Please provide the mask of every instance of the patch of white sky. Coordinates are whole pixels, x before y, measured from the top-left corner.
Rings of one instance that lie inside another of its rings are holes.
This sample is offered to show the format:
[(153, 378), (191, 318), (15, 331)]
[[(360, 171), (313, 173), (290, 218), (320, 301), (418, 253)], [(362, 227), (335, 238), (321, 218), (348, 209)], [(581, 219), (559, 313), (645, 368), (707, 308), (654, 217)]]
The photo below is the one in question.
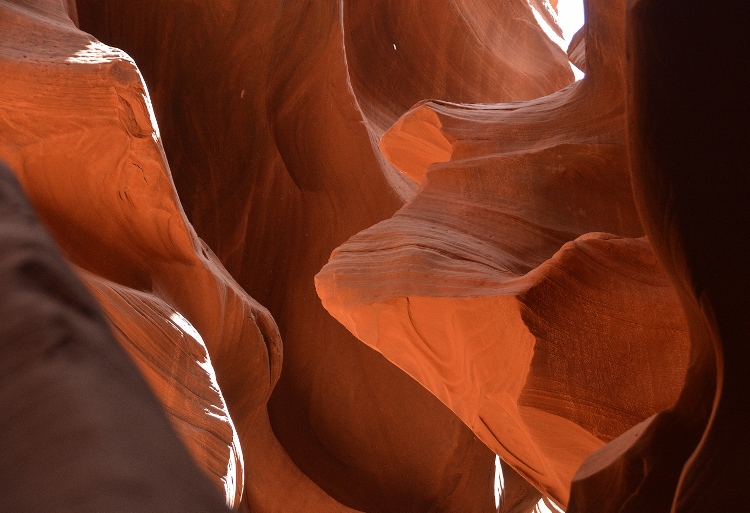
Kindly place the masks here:
[(548, 499), (543, 498), (538, 502), (533, 511), (533, 513), (565, 513), (562, 509), (558, 507), (555, 503)]
[(505, 487), (504, 478), (501, 466), (501, 462), (499, 456), (496, 455), (495, 462), (494, 485), (494, 496), (496, 509), (500, 507), (501, 502), (503, 493)]
[[(505, 484), (500, 457), (496, 455), (495, 462), (494, 485), (494, 496), (496, 509), (499, 509), (503, 499)], [(560, 509), (552, 500), (542, 497), (535, 506), (532, 513), (564, 513), (564, 510)]]
[[(562, 30), (563, 36), (561, 39), (548, 24), (539, 12), (529, 3), (536, 20), (551, 40), (562, 48), (566, 52), (572, 38), (584, 23), (584, 17), (583, 0), (558, 0), (556, 17), (558, 24)], [(584, 76), (583, 72), (576, 67), (571, 62), (571, 69), (573, 70), (576, 80), (580, 80)]]
[(582, 0), (558, 0), (557, 11), (558, 9), (557, 21), (563, 32), (563, 38), (567, 46), (575, 34), (582, 26), (584, 22), (584, 9)]

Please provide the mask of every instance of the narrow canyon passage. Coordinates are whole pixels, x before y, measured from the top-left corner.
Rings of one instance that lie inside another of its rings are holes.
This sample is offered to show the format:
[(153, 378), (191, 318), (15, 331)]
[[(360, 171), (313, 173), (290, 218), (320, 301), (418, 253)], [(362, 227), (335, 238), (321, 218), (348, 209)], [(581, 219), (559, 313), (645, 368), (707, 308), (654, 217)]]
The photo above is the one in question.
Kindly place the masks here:
[(745, 8), (626, 0), (337, 0), (0, 0), (0, 160), (7, 164), (0, 193), (0, 346), (7, 369), (0, 374), (0, 511), (167, 511), (508, 513), (705, 511), (740, 508), (746, 444), (737, 438), (744, 420), (745, 252), (748, 216), (743, 143), (749, 134), (742, 76), (748, 65), (739, 36)]

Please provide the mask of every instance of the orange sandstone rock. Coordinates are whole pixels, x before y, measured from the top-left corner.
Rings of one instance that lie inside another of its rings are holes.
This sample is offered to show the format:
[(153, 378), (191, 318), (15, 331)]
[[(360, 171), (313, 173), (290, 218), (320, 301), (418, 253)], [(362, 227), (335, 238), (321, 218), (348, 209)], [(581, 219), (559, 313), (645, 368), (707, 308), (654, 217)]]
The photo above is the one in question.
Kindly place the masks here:
[[(573, 80), (566, 56), (546, 38), (527, 2), (384, 1), (352, 2), (214, 2), (82, 0), (77, 3), (81, 26), (107, 43), (126, 50), (138, 63), (151, 92), (178, 192), (190, 220), (240, 284), (274, 314), (285, 343), (284, 371), (269, 403), (270, 421), (259, 444), (242, 443), (248, 469), (247, 505), (254, 510), (299, 509), (311, 495), (298, 484), (319, 485), (328, 501), (315, 491), (314, 509), (335, 511), (344, 506), (367, 511), (494, 511), (491, 480), (495, 457), (442, 403), (383, 357), (357, 341), (320, 306), (312, 280), (334, 248), (359, 231), (391, 216), (415, 191), (417, 186), (394, 170), (376, 149), (379, 136), (414, 102), (425, 97), (476, 102), (525, 100), (555, 91)], [(299, 470), (270, 475), (287, 455)], [(230, 390), (219, 380), (231, 411)], [(492, 17), (507, 13), (501, 25)]]
[[(154, 512), (225, 512), (224, 500), (195, 465), (170, 428), (164, 413), (140, 374), (109, 331), (104, 316), (36, 218), (17, 181), (3, 164), (0, 168), (0, 394), (0, 511), (98, 512), (105, 511)], [(1, 7), (0, 20), (7, 21), (6, 5)]]
[[(672, 1), (658, 2), (643, 0), (630, 3), (628, 15), (628, 135), (634, 192), (645, 229), (678, 294), (690, 328), (690, 363), (684, 388), (675, 406), (633, 429), (587, 459), (578, 472), (572, 491), (572, 512), (685, 512), (745, 510), (750, 445), (742, 434), (748, 422), (747, 368), (749, 359), (747, 306), (750, 302), (746, 257), (750, 248), (750, 211), (747, 200), (750, 189), (746, 143), (750, 132), (747, 96), (743, 85), (749, 70), (744, 41), (744, 24), (749, 14), (747, 4), (702, 6)], [(693, 27), (700, 27), (700, 35), (689, 33)]]
[[(319, 295), (330, 312), (363, 341), (384, 354), (451, 407), (484, 442), (545, 493), (564, 505), (573, 474), (586, 456), (644, 418), (671, 405), (679, 393), (687, 357), (686, 329), (677, 307), (677, 300), (644, 239), (624, 239), (592, 234), (568, 244), (537, 268), (519, 275), (468, 260), (468, 253), (444, 253), (433, 244), (414, 251), (403, 233), (391, 233), (390, 241), (401, 238), (401, 244), (373, 249), (363, 242), (365, 231), (337, 250), (317, 278)], [(446, 271), (439, 260), (450, 260), (453, 268)], [(425, 260), (412, 257), (413, 252), (427, 253)], [(470, 243), (465, 237), (456, 247)]]
[(589, 2), (586, 33), (586, 78), (563, 90), (538, 100), (498, 105), (464, 105), (441, 101), (423, 101), (406, 114), (381, 138), (380, 147), (396, 168), (422, 184), (416, 197), (394, 216), (353, 237), (335, 251), (315, 280), (325, 307), (355, 335), (402, 368), (449, 406), (486, 444), (561, 506), (567, 504), (570, 484), (580, 463), (593, 451), (647, 417), (670, 406), (678, 397), (687, 363), (687, 328), (676, 296), (644, 238), (632, 195), (625, 142), (624, 93), (624, 2)]
[[(528, 511), (540, 495), (524, 479), (553, 499), (573, 511), (704, 511), (714, 507), (741, 508), (742, 495), (726, 476), (743, 477), (746, 443), (728, 440), (746, 424), (743, 394), (746, 287), (743, 271), (746, 184), (742, 177), (743, 93), (724, 72), (744, 62), (730, 25), (741, 17), (717, 7), (697, 44), (686, 24), (679, 35), (667, 30), (677, 3), (633, 2), (630, 69), (625, 71), (623, 1), (587, 3), (587, 25), (573, 38), (567, 56), (543, 32), (556, 32), (553, 1), (409, 0), (246, 2), (0, 0), (0, 157), (11, 164), (40, 217), (102, 307), (116, 336), (140, 369), (189, 451), (232, 507), (255, 511), (376, 512), (395, 511), (492, 512), (493, 450), (509, 464), (502, 512)], [(33, 220), (16, 184), (0, 172), (0, 250), (0, 311), (31, 326), (5, 322), (0, 333), (7, 373), (0, 373), (0, 426), (5, 444), (2, 509), (67, 510), (222, 510), (221, 501), (193, 467), (92, 303)], [(272, 317), (242, 287), (269, 306), (288, 345), (282, 374), (280, 334)], [(588, 74), (584, 80), (558, 92), (573, 79), (567, 58)], [(626, 148), (625, 78), (629, 79), (630, 154)], [(38, 493), (31, 473), (49, 475), (52, 485)], [(642, 232), (641, 219), (668, 274), (663, 272)], [(631, 191), (628, 156), (632, 159), (639, 218)], [(153, 94), (155, 110), (134, 61), (135, 57)], [(716, 101), (714, 76), (727, 91)], [(60, 344), (60, 319), (71, 329)]]
[[(0, 37), (0, 157), (11, 165), (34, 206), (69, 260), (81, 268), (127, 348), (143, 353), (139, 359), (158, 395), (199, 463), (225, 493), (228, 503), (238, 507), (242, 489), (240, 448), (216, 383), (230, 392), (223, 394), (241, 440), (247, 436), (258, 413), (263, 409), (280, 371), (280, 339), (271, 315), (238, 286), (188, 224), (175, 193), (146, 90), (135, 63), (123, 52), (103, 44), (74, 27), (62, 2), (51, 0), (0, 3), (2, 30)], [(197, 330), (211, 356), (212, 369), (200, 343), (185, 325)], [(175, 329), (175, 318), (188, 321)], [(185, 354), (183, 342), (192, 348)]]
[(572, 38), (567, 51), (570, 61), (583, 72), (587, 72), (586, 59), (586, 25), (584, 25)]
[(193, 456), (214, 479), (222, 483), (229, 506), (239, 505), (243, 488), (243, 461), (240, 443), (217, 382), (208, 352), (200, 335), (184, 317), (155, 295), (137, 291), (100, 278), (79, 268), (79, 274), (105, 312), (117, 339), (145, 377), (163, 406), (172, 425)]

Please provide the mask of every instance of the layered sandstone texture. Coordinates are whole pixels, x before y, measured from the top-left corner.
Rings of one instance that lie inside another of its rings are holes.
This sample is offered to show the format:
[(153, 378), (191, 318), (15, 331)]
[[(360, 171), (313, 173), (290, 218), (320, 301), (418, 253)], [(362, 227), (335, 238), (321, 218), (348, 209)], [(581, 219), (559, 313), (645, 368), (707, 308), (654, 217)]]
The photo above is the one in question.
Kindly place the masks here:
[[(748, 134), (740, 74), (747, 66), (735, 11), (646, 0), (588, 0), (585, 24), (565, 51), (556, 44), (555, 2), (543, 0), (265, 0), (0, 0), (0, 156), (16, 176), (0, 172), (0, 358), (1, 511), (223, 511), (226, 507), (241, 511), (526, 513), (545, 507), (581, 512), (742, 510), (736, 482), (745, 478), (746, 445), (739, 437), (747, 411), (742, 393), (747, 294), (742, 257), (750, 247), (741, 147)], [(571, 61), (587, 75), (574, 84)], [(696, 22), (709, 21), (696, 39)]]
[[(273, 433), (300, 472), (335, 501), (316, 505), (334, 511), (346, 507), (369, 512), (404, 511), (494, 511), (494, 454), (435, 396), (381, 355), (359, 341), (326, 312), (315, 293), (314, 278), (333, 250), (357, 232), (389, 217), (413, 197), (418, 185), (387, 163), (378, 147), (379, 137), (414, 103), (428, 97), (460, 102), (525, 101), (554, 92), (574, 79), (565, 53), (546, 36), (534, 13), (548, 12), (541, 1), (533, 8), (525, 1), (484, 2), (468, 1), (264, 2), (78, 1), (79, 26), (108, 44), (122, 49), (135, 59), (147, 83), (179, 196), (189, 220), (241, 286), (273, 313), (284, 341), (284, 365), (268, 407)], [(247, 483), (246, 496), (250, 508), (287, 510), (306, 504), (309, 496), (269, 470), (275, 458), (262, 443), (243, 444)]]
[[(743, 46), (743, 23), (750, 15), (748, 5), (722, 5), (709, 8), (693, 3), (641, 0), (630, 3), (627, 15), (628, 87), (627, 105), (629, 146), (634, 192), (644, 227), (677, 292), (689, 326), (691, 351), (689, 368), (681, 395), (675, 406), (637, 426), (588, 459), (579, 470), (572, 491), (571, 512), (658, 512), (739, 511), (747, 508), (745, 486), (750, 475), (746, 463), (750, 450), (750, 443), (738, 435), (748, 421), (747, 367), (750, 356), (746, 342), (750, 331), (747, 314), (749, 278), (743, 267), (750, 245), (748, 154), (741, 149), (750, 136), (750, 110), (743, 84), (750, 68)], [(693, 27), (700, 27), (700, 35), (687, 32)]]
[[(280, 335), (269, 313), (240, 288), (190, 226), (177, 199), (146, 89), (135, 63), (124, 52), (105, 45), (78, 29), (70, 18), (70, 6), (55, 1), (1, 2), (0, 65), (0, 157), (10, 165), (47, 229), (101, 305), (119, 341), (136, 362), (192, 456), (233, 508), (239, 507), (244, 477), (241, 439), (249, 435), (258, 413), (263, 409), (280, 369)], [(121, 428), (141, 422), (137, 416)]]
[(178, 440), (140, 373), (114, 338), (99, 307), (62, 256), (57, 247), (37, 219), (17, 180), (5, 166), (0, 165), (0, 348), (0, 420), (1, 478), (0, 511), (102, 512), (107, 511), (151, 512), (156, 511), (215, 512), (227, 511), (219, 491), (207, 481)]
[(557, 504), (567, 506), (572, 479), (582, 461), (600, 446), (677, 401), (689, 359), (688, 329), (678, 297), (645, 238), (631, 190), (625, 133), (624, 2), (588, 2), (587, 25), (572, 41), (571, 54), (587, 72), (584, 79), (554, 94), (533, 101), (494, 105), (471, 105), (440, 101), (420, 101), (382, 136), (380, 148), (393, 165), (421, 186), (415, 198), (390, 218), (354, 236), (336, 250), (316, 278), (317, 290), (326, 309), (353, 333), (421, 383), (461, 418), (483, 442)]

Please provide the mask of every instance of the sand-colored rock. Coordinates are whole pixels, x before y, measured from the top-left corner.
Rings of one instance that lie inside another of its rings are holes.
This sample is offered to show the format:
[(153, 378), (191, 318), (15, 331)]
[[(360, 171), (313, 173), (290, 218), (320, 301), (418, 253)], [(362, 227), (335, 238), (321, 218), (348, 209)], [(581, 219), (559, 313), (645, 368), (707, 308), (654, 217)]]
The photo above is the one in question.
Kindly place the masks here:
[(222, 497), (195, 465), (171, 429), (163, 411), (134, 365), (111, 334), (104, 316), (37, 219), (20, 186), (8, 169), (0, 166), (0, 364), (0, 510), (11, 512), (44, 512), (95, 513), (104, 511), (153, 512), (226, 512)]
[[(266, 475), (285, 450), (299, 470), (294, 477), (307, 476), (337, 502), (363, 511), (494, 511), (492, 480), (495, 456), (437, 399), (376, 352), (358, 342), (320, 306), (312, 280), (334, 248), (359, 231), (391, 216), (416, 190), (416, 185), (385, 162), (376, 146), (381, 133), (418, 100), (430, 96), (456, 101), (487, 102), (523, 100), (547, 94), (568, 84), (573, 78), (564, 52), (546, 38), (526, 1), (482, 2), (457, 1), (270, 2), (82, 1), (77, 2), (80, 25), (102, 40), (128, 52), (138, 63), (150, 90), (178, 192), (191, 222), (241, 285), (273, 313), (284, 339), (284, 370), (269, 404), (271, 425), (280, 445), (268, 430), (265, 444), (242, 445), (248, 467), (248, 505), (255, 511), (270, 511), (308, 500), (294, 483), (251, 476)], [(499, 26), (492, 17), (501, 13), (513, 13)], [(230, 406), (229, 392), (219, 380)]]
[[(238, 508), (242, 491), (242, 463), (237, 439), (248, 437), (256, 416), (263, 409), (280, 371), (280, 339), (271, 315), (238, 286), (188, 224), (175, 192), (146, 89), (135, 64), (123, 51), (104, 45), (74, 26), (65, 3), (52, 0), (0, 3), (0, 78), (0, 157), (10, 164), (42, 220), (70, 262), (79, 267), (102, 303), (126, 348), (144, 353), (139, 359), (157, 396), (165, 400), (165, 407), (200, 465), (227, 496), (227, 502)], [(216, 383), (225, 390), (226, 405), (235, 417), (236, 434)], [(210, 353), (210, 365), (199, 340), (189, 332), (194, 328)], [(186, 319), (182, 328), (174, 319)]]
[(326, 308), (362, 341), (375, 348), (439, 397), (495, 452), (560, 505), (567, 505), (570, 485), (579, 464), (596, 449), (644, 419), (674, 403), (680, 391), (688, 356), (687, 328), (676, 295), (644, 238), (633, 200), (627, 164), (624, 107), (624, 2), (589, 2), (586, 29), (586, 78), (562, 91), (530, 102), (495, 105), (462, 105), (441, 101), (423, 101), (406, 114), (381, 138), (380, 147), (396, 168), (422, 184), (417, 197), (390, 219), (356, 235), (335, 251), (316, 279), (318, 292)]

